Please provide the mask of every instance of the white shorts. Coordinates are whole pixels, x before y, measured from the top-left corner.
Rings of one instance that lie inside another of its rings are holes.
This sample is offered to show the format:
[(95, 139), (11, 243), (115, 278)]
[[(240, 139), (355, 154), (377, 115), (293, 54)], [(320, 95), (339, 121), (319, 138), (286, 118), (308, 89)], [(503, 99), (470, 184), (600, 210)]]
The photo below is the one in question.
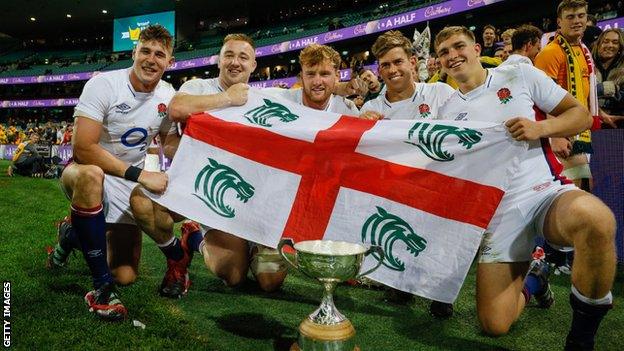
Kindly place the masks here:
[[(104, 180), (103, 197), (102, 204), (106, 223), (123, 224), (127, 224), (136, 225), (135, 221), (132, 214), (129, 202), (129, 198), (132, 191), (137, 184), (136, 182), (129, 181), (115, 176), (105, 175)], [(61, 187), (67, 197), (71, 200), (69, 193), (64, 187), (61, 181)]]
[(526, 262), (531, 260), (531, 255), (535, 245), (535, 239), (537, 235), (543, 235), (543, 228), (546, 215), (551, 205), (556, 198), (567, 191), (578, 190), (574, 185), (570, 184), (563, 185), (553, 182), (533, 188), (527, 191), (509, 195), (505, 194), (482, 239), (479, 251), (479, 262), (484, 263), (519, 262)]

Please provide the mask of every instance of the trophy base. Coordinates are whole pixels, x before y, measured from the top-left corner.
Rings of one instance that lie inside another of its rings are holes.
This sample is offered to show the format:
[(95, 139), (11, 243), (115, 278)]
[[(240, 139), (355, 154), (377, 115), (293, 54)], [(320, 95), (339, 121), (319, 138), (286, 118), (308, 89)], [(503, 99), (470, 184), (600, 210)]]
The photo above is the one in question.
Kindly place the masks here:
[(355, 343), (355, 330), (352, 325), (348, 320), (332, 325), (323, 325), (315, 323), (307, 318), (299, 325), (299, 341), (291, 346), (290, 351), (360, 351), (359, 347)]

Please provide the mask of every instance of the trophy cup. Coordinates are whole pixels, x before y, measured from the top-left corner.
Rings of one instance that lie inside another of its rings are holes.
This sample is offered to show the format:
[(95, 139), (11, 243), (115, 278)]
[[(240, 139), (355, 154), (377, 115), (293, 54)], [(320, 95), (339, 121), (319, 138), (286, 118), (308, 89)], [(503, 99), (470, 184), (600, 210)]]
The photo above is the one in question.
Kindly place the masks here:
[[(348, 351), (359, 350), (355, 343), (355, 329), (349, 320), (335, 308), (332, 294), (337, 284), (350, 279), (357, 279), (374, 271), (381, 265), (384, 255), (380, 246), (371, 246), (368, 250), (363, 245), (339, 241), (319, 240), (304, 241), (294, 244), (293, 239), (285, 238), (280, 241), (278, 248), (281, 255), (287, 263), (307, 276), (321, 282), (324, 287), (324, 294), (320, 306), (300, 324), (298, 342), (291, 347), (291, 351), (334, 351), (343, 350)], [(375, 253), (374, 257), (378, 259), (376, 266), (365, 272), (358, 275), (363, 259), (371, 253)], [(295, 251), (295, 258), (294, 262), (285, 255), (284, 246), (292, 247)]]

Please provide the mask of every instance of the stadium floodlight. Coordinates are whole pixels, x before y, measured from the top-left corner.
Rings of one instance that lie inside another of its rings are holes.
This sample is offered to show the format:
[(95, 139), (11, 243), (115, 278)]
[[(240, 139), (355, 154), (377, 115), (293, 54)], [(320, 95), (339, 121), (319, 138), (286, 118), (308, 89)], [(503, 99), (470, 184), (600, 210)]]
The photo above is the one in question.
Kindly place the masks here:
[(107, 10), (103, 9), (101, 12), (104, 14), (107, 14), (108, 13)]
[(68, 18), (72, 18), (72, 15), (70, 14), (66, 14), (67, 19)]
[(30, 17), (30, 21), (34, 21), (32, 22), (36, 21), (36, 18), (35, 17)]

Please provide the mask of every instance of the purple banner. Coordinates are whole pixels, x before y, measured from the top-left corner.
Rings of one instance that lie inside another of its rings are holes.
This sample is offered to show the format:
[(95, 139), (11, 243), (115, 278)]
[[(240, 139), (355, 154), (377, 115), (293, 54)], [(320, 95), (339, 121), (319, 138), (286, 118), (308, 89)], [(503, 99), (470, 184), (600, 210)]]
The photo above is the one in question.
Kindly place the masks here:
[(88, 72), (67, 74), (55, 75), (34, 76), (20, 77), (14, 77), (0, 78), (0, 85), (7, 84), (25, 84), (48, 83), (61, 82), (72, 81), (87, 80), (100, 72), (96, 71), (94, 72)]
[(599, 27), (603, 30), (615, 28), (624, 28), (624, 17), (618, 17), (620, 18), (616, 18), (597, 22), (597, 26)]
[(62, 98), (60, 99), (47, 99), (25, 100), (6, 100), (0, 101), (0, 108), (24, 108), (47, 107), (76, 106), (78, 102), (78, 98)]
[[(256, 88), (284, 87), (292, 87), (297, 81), (297, 76), (270, 80), (250, 82), (249, 85)], [(347, 81), (351, 79), (351, 69), (344, 69), (340, 71), (340, 81)], [(376, 64), (372, 65), (363, 66), (367, 69), (369, 69), (376, 73), (377, 71), (377, 65)]]
[[(326, 44), (393, 29), (456, 14), (500, 2), (506, 0), (451, 0), (445, 2), (398, 15), (388, 17), (325, 33), (261, 47), (256, 49), (256, 57), (268, 56), (300, 49), (312, 43)], [(0, 84), (22, 84), (45, 83), (78, 80), (86, 80), (98, 72), (81, 73), (62, 75), (0, 78)], [(218, 59), (217, 55), (212, 56), (175, 62), (168, 71), (173, 71), (208, 66), (216, 64)]]
[(375, 33), (382, 32), (430, 20), (455, 14), (500, 2), (505, 0), (452, 0), (413, 11), (368, 22), (318, 35), (306, 37), (273, 45), (261, 47), (256, 50), (256, 56), (261, 57), (301, 49), (313, 43), (321, 44), (325, 44), (357, 37)]
[[(72, 145), (53, 145), (52, 148), (51, 156), (58, 156), (62, 160), (61, 163), (66, 164), (68, 160), (72, 158), (73, 152)], [(17, 148), (17, 145), (0, 145), (0, 149), (4, 150), (2, 157), (7, 160), (11, 160)]]

